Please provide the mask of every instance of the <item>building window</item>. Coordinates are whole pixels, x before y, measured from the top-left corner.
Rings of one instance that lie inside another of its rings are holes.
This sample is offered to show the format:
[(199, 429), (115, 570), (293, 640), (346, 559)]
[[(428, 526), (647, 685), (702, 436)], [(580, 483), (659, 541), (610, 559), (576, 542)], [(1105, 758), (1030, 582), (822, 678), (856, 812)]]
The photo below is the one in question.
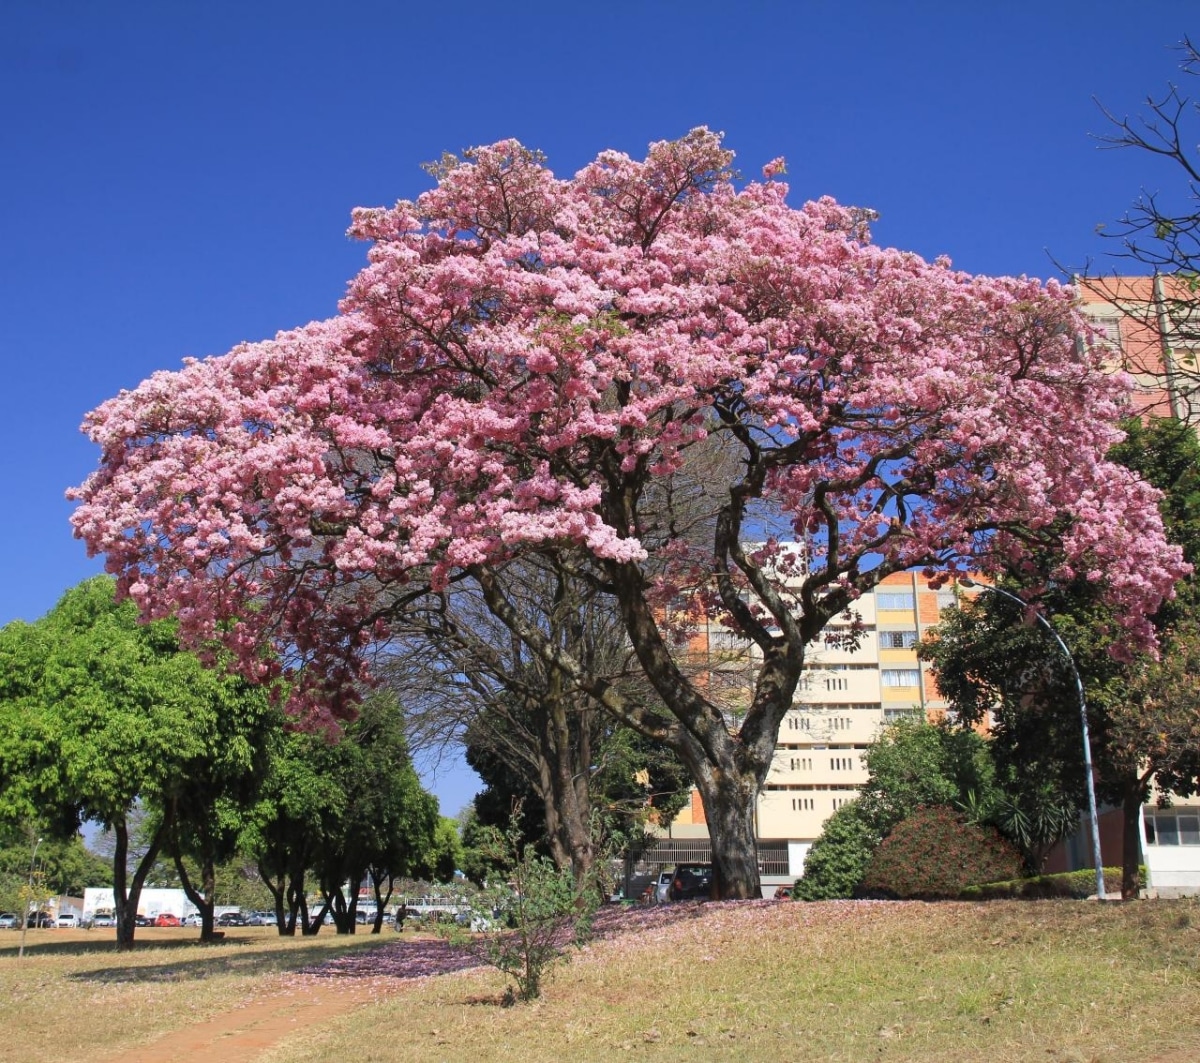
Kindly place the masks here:
[(1095, 313), (1089, 313), (1087, 317), (1088, 323), (1097, 333), (1093, 336), (1093, 342), (1105, 349), (1115, 352), (1120, 352), (1121, 345), (1120, 321), (1119, 316), (1112, 316)]
[(937, 607), (940, 612), (948, 608), (956, 607), (958, 603), (956, 592), (952, 589), (945, 588), (937, 591)]
[(1200, 846), (1200, 814), (1186, 814), (1158, 811), (1145, 816), (1145, 826), (1147, 843), (1162, 846)]
[(883, 669), (881, 673), (881, 682), (884, 687), (914, 687), (919, 686), (919, 669)]
[(894, 723), (903, 720), (918, 720), (923, 719), (923, 711), (918, 707), (908, 707), (904, 708), (884, 708), (884, 719), (886, 723)]
[(827, 678), (825, 681), (825, 689), (828, 691), (843, 691), (848, 690), (848, 680), (845, 678)]
[(913, 630), (904, 630), (902, 631), (885, 631), (880, 633), (881, 647), (887, 649), (911, 649), (917, 645), (917, 632)]
[(883, 610), (913, 610), (915, 606), (913, 591), (906, 592), (877, 592), (876, 597), (877, 608)]

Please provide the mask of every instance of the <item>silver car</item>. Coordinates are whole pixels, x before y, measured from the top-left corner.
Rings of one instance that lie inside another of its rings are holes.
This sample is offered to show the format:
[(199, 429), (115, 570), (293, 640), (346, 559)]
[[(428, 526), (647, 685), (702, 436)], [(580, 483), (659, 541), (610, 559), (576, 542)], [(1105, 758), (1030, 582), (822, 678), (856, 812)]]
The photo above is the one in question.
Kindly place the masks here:
[(673, 874), (671, 870), (663, 870), (659, 873), (655, 887), (655, 902), (660, 904), (665, 903), (669, 900), (668, 892), (672, 882)]

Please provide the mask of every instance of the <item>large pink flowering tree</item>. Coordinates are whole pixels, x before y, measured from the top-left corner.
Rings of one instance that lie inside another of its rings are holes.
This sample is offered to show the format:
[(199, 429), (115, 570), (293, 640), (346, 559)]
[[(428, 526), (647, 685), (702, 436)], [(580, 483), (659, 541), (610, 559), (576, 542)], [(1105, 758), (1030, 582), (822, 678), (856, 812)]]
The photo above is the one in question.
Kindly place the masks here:
[[(433, 166), (436, 186), (413, 202), (356, 211), (351, 232), (373, 244), (336, 317), (155, 376), (92, 412), (84, 427), (103, 450), (100, 468), (76, 491), (75, 529), (149, 617), (177, 613), (189, 639), (223, 638), (252, 676), (294, 669), (297, 708), (334, 713), (400, 615), (428, 592), (469, 584), (516, 636), (573, 684), (636, 727), (673, 745), (689, 766), (704, 802), (726, 895), (758, 895), (752, 811), (811, 644), (828, 622), (889, 573), (921, 565), (935, 572), (994, 571), (1048, 546), (1105, 585), (1131, 642), (1151, 638), (1147, 620), (1183, 569), (1162, 535), (1153, 490), (1104, 459), (1125, 401), (1126, 381), (1103, 373), (1066, 288), (1027, 279), (977, 277), (870, 243), (866, 214), (825, 199), (790, 208), (775, 163), (763, 183), (737, 184), (720, 137), (703, 129), (651, 147), (644, 162), (607, 151), (569, 180), (555, 178), (540, 156), (509, 140)], [(528, 553), (551, 553), (615, 602), (657, 706), (594, 674), (510, 600), (505, 568)], [(671, 623), (681, 604), (700, 605), (752, 645), (758, 668), (743, 711), (730, 716), (680, 663)]]

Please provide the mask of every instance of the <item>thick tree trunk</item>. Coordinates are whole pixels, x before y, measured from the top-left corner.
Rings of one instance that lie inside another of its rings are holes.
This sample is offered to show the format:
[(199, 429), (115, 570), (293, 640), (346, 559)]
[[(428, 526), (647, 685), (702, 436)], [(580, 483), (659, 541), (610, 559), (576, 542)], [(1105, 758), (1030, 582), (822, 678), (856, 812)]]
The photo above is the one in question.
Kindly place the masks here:
[[(560, 868), (570, 867), (576, 885), (583, 885), (591, 875), (595, 860), (595, 845), (592, 837), (590, 775), (592, 770), (590, 737), (587, 732), (586, 709), (575, 710), (567, 704), (564, 677), (553, 671), (548, 678), (546, 691), (539, 705), (529, 706), (538, 718), (540, 727), (539, 772), (539, 794), (545, 806), (546, 827), (553, 859)], [(576, 712), (580, 717), (572, 721), (571, 712)]]
[(1146, 795), (1146, 783), (1136, 777), (1129, 780), (1123, 788), (1122, 799), (1122, 879), (1121, 890), (1122, 900), (1137, 900), (1141, 853), (1140, 810)]
[(762, 899), (755, 824), (756, 803), (759, 785), (755, 777), (717, 770), (706, 764), (693, 768), (693, 776), (700, 792), (710, 837), (715, 875), (713, 899)]

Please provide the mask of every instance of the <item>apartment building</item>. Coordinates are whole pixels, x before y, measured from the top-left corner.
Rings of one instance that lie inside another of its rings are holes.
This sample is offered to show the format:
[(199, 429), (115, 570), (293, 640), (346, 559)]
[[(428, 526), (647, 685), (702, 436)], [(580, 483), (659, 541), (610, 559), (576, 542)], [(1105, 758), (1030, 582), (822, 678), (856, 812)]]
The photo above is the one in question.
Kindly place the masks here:
[[(857, 643), (848, 645), (852, 617), (838, 618), (827, 630), (827, 643), (810, 648), (795, 703), (783, 720), (772, 766), (755, 810), (765, 890), (800, 876), (805, 856), (831, 814), (855, 796), (867, 778), (862, 756), (887, 724), (903, 717), (937, 718), (946, 708), (926, 667), (917, 658), (916, 647), (928, 629), (937, 624), (941, 610), (955, 603), (955, 589), (950, 586), (934, 592), (919, 572), (894, 573), (855, 604)], [(738, 697), (748, 692), (755, 664), (744, 643), (714, 623), (698, 631), (689, 644), (688, 664), (709, 678), (714, 697), (737, 711)], [(684, 859), (707, 859), (707, 830), (700, 796), (693, 791), (691, 802), (666, 830), (660, 850)]]
[(1136, 277), (1075, 278), (1084, 314), (1097, 332), (1101, 342), (1111, 353), (1112, 366), (1130, 373), (1134, 382), (1133, 408), (1140, 414), (1174, 417), (1192, 424), (1200, 423), (1200, 294), (1192, 290), (1186, 279), (1163, 275)]

